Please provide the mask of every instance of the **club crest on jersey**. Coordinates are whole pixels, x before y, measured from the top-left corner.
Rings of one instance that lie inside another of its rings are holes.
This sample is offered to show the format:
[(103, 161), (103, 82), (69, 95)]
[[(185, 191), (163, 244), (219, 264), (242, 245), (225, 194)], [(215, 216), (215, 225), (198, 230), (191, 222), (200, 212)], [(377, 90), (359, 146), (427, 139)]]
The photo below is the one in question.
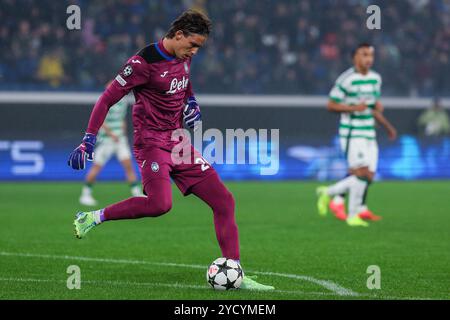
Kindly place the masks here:
[(152, 171), (154, 172), (158, 172), (159, 170), (159, 164), (156, 162), (152, 162), (151, 167)]
[(189, 68), (187, 62), (184, 62), (184, 68), (186, 73), (189, 73)]
[(127, 65), (127, 67), (126, 65), (122, 72), (122, 74), (126, 77), (130, 76), (133, 72), (133, 67), (132, 69), (131, 65)]
[(172, 79), (171, 83), (170, 84), (170, 88), (167, 92), (166, 90), (166, 94), (173, 94), (177, 92), (186, 88), (187, 88), (189, 80), (189, 79), (184, 76), (183, 76), (182, 80), (178, 80), (177, 78)]

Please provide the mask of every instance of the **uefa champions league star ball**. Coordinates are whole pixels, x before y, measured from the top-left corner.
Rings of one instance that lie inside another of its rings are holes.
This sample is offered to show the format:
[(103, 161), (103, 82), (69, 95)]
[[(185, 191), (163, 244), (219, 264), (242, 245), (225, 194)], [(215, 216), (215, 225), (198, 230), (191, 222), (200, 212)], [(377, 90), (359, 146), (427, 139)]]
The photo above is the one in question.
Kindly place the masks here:
[(242, 282), (244, 274), (242, 269), (239, 263), (231, 259), (222, 257), (215, 260), (209, 267), (206, 275), (208, 283), (216, 290), (223, 290), (238, 289)]

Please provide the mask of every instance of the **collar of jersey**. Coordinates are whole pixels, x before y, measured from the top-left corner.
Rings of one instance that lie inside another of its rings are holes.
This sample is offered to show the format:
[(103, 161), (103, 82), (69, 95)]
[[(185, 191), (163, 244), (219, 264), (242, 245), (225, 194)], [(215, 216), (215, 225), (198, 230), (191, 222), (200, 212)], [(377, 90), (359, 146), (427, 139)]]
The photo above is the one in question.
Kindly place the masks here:
[[(155, 46), (158, 52), (162, 57), (168, 61), (175, 59), (176, 58), (168, 54), (164, 47), (162, 47), (162, 41), (158, 41), (160, 42), (155, 43)], [(160, 46), (161, 43), (161, 48)]]

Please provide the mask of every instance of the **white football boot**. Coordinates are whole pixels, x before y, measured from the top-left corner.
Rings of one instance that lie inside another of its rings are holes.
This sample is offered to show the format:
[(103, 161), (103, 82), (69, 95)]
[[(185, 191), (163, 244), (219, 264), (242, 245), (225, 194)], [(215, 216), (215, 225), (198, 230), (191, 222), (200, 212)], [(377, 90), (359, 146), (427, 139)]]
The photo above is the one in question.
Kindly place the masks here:
[(85, 193), (83, 192), (79, 199), (80, 204), (87, 206), (95, 206), (97, 205), (97, 201), (94, 199), (90, 193)]

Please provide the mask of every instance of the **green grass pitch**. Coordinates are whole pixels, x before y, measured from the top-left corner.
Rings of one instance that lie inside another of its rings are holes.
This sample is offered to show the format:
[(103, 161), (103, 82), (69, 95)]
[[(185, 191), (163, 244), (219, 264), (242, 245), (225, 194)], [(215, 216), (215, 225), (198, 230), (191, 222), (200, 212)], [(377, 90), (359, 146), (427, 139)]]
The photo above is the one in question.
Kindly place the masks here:
[[(247, 274), (256, 274), (262, 283), (274, 285), (277, 290), (273, 292), (228, 291), (218, 292), (208, 287), (205, 275), (208, 264), (221, 255), (215, 237), (211, 210), (194, 195), (184, 198), (174, 186), (173, 193), (173, 210), (160, 218), (107, 222), (90, 232), (85, 239), (79, 240), (74, 237), (72, 223), (75, 212), (82, 208), (77, 202), (80, 190), (80, 183), (0, 183), (0, 299), (297, 299), (450, 299), (450, 182), (381, 182), (373, 184), (369, 196), (369, 203), (374, 212), (383, 216), (383, 220), (373, 223), (367, 228), (351, 228), (331, 216), (322, 219), (316, 212), (314, 190), (318, 183), (292, 182), (239, 182), (227, 184), (236, 199), (241, 248), (241, 262)], [(94, 190), (102, 207), (128, 197), (128, 186), (123, 183), (99, 183)], [(69, 290), (66, 285), (68, 276), (67, 267), (75, 264), (81, 269), (81, 290)], [(381, 269), (381, 289), (369, 290), (367, 267), (375, 264)]]

